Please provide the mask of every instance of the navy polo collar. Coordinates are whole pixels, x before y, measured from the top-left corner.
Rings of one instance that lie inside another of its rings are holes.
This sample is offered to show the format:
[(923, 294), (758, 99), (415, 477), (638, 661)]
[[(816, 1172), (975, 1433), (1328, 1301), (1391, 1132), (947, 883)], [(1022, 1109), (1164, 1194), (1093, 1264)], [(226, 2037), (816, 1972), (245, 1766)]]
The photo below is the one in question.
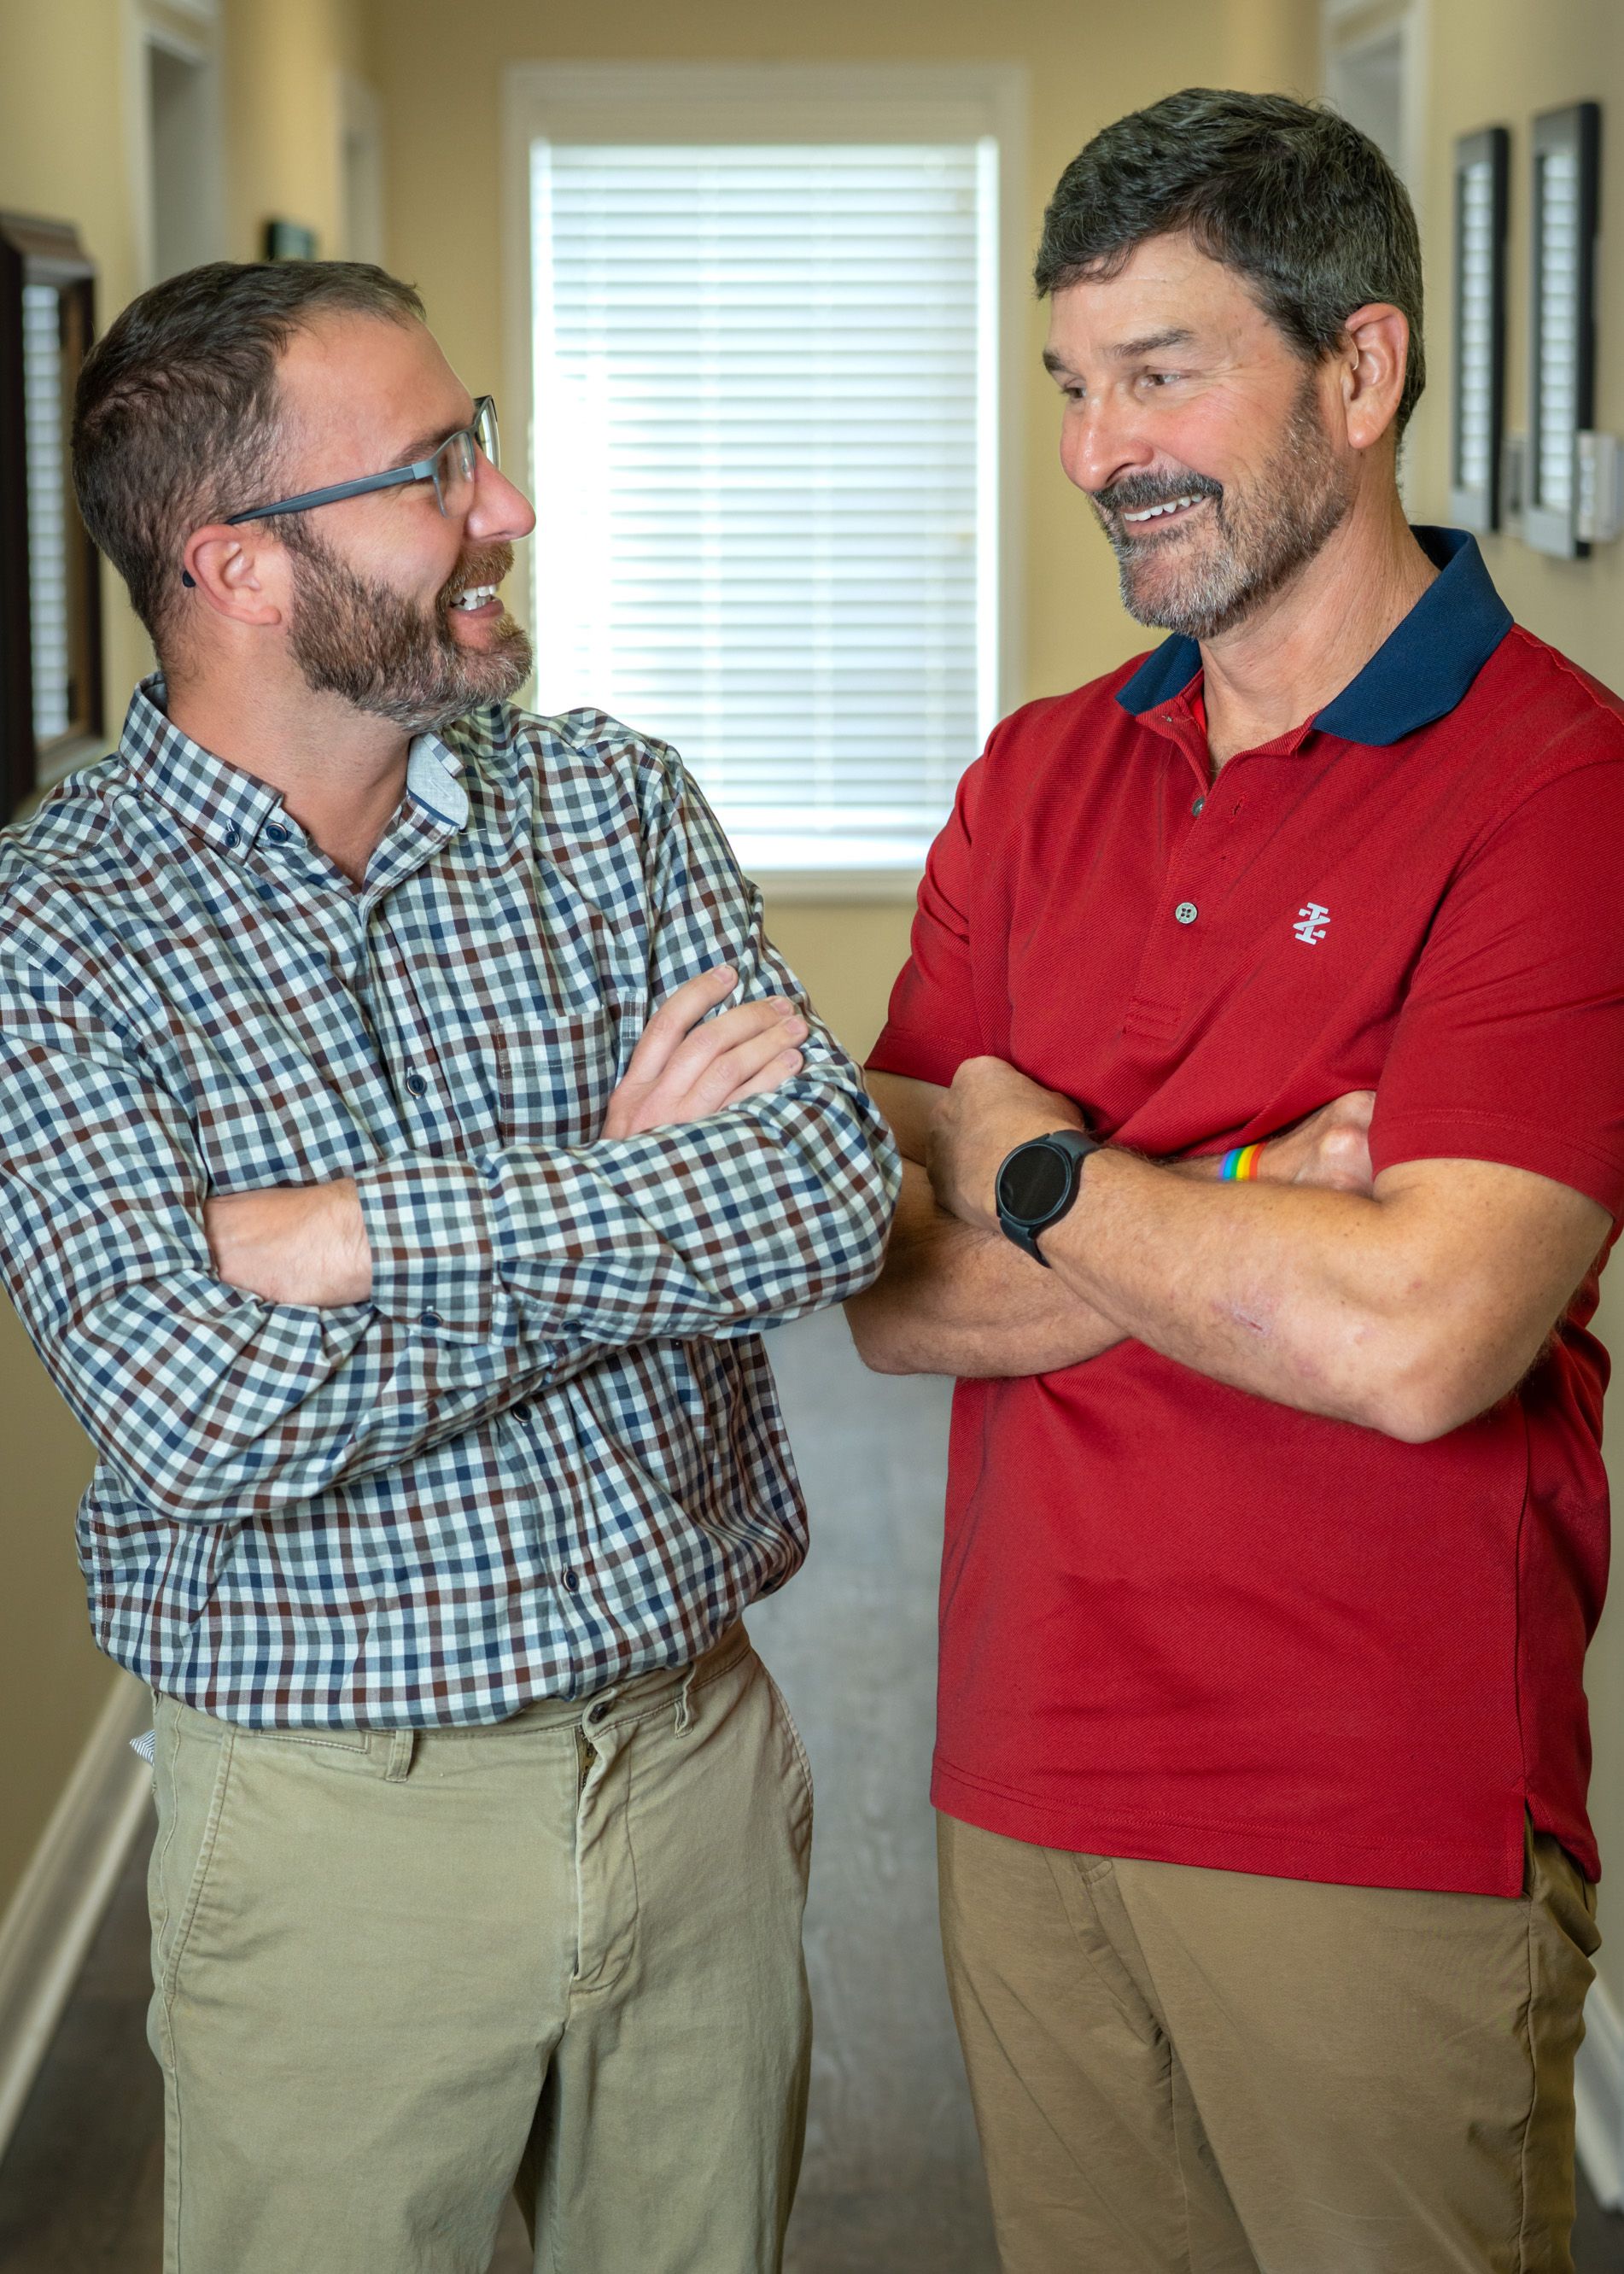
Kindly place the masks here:
[[(1493, 585), (1475, 540), (1467, 531), (1419, 525), (1413, 534), (1441, 572), (1351, 682), (1311, 721), (1316, 729), (1350, 742), (1383, 748), (1447, 715), (1462, 700), (1480, 669), (1513, 625), (1513, 618)], [(1116, 701), (1132, 714), (1139, 715), (1185, 690), (1202, 667), (1198, 643), (1177, 634), (1154, 651), (1118, 691)]]

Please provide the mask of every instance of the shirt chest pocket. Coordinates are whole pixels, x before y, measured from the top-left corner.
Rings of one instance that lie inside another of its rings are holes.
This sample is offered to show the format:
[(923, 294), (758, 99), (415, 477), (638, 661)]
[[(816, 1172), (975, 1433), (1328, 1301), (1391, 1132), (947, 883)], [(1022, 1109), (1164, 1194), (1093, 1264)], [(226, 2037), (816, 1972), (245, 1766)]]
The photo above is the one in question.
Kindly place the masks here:
[(566, 1147), (592, 1144), (600, 1135), (611, 1094), (619, 1077), (617, 1024), (610, 1005), (603, 1003), (565, 1012), (538, 1013), (532, 1023), (513, 1015), (492, 1033), (500, 1141), (502, 1144)]

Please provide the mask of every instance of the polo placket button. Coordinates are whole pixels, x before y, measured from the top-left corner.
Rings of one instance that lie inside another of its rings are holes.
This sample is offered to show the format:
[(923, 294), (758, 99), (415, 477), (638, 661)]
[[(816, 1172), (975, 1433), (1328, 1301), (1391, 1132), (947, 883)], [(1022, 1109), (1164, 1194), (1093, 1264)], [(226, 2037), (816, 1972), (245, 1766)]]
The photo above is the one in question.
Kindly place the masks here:
[(1195, 903), (1186, 900), (1178, 904), (1174, 912), (1176, 920), (1179, 924), (1188, 926), (1197, 921), (1199, 912)]

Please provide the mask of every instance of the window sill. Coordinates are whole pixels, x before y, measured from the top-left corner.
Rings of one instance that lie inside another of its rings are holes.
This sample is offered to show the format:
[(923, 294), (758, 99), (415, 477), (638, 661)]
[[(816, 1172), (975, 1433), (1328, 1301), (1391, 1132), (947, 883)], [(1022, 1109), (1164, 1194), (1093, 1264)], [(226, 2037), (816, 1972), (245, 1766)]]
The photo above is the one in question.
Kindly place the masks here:
[(924, 871), (917, 866), (898, 868), (816, 869), (762, 869), (753, 871), (753, 878), (770, 904), (854, 903), (913, 906)]

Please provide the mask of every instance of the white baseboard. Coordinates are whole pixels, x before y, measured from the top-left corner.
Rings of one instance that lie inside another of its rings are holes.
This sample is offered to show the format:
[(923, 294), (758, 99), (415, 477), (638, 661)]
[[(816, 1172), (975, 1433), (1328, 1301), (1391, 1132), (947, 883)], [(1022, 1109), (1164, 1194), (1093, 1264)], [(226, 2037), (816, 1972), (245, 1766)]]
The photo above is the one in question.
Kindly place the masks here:
[(1586, 2003), (1586, 2033), (1577, 2058), (1575, 2080), (1578, 2153), (1585, 2175), (1603, 2207), (1611, 2210), (1624, 2209), (1624, 2023), (1599, 1977), (1593, 1984)]
[(130, 1751), (130, 1742), (151, 1723), (151, 1698), (144, 1683), (121, 1674), (91, 1733), (0, 1926), (0, 2155), (5, 2149), (105, 1909), (132, 1841), (150, 1803), (151, 1769)]

